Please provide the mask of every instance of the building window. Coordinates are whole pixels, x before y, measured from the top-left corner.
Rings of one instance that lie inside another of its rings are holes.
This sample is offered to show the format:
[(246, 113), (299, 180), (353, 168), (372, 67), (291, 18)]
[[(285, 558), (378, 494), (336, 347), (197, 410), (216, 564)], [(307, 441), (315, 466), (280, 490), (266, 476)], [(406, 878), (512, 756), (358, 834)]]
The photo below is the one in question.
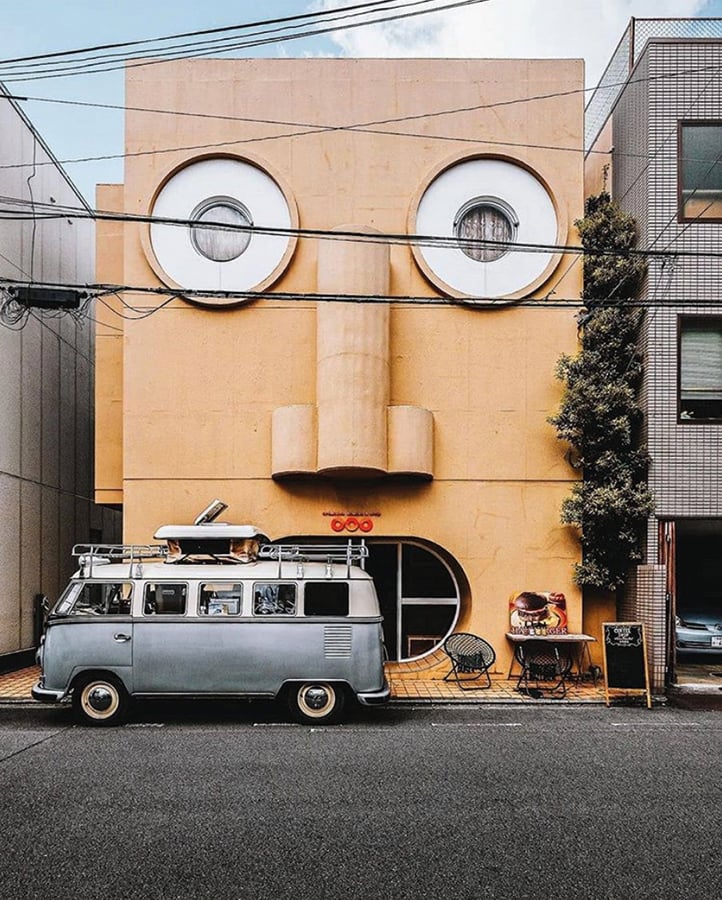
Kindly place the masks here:
[(679, 217), (683, 220), (722, 220), (722, 123), (698, 122), (684, 122), (680, 124), (679, 141)]
[[(227, 197), (215, 197), (201, 203), (191, 214), (190, 219), (194, 223), (191, 227), (191, 240), (194, 247), (201, 256), (217, 262), (228, 262), (237, 258), (247, 249), (251, 238), (251, 230), (241, 230), (252, 226), (251, 216), (245, 206), (238, 201)], [(230, 226), (225, 228), (218, 226)]]
[(550, 248), (559, 243), (559, 226), (554, 199), (541, 179), (526, 167), (511, 161), (494, 157), (463, 158), (433, 175), (423, 191), (411, 219), (411, 228), (417, 236), (435, 235), (443, 239), (414, 242), (412, 249), (415, 260), (424, 275), (444, 293), (466, 299), (470, 302), (519, 297), (531, 292), (540, 281), (549, 275), (559, 258)]
[(680, 421), (722, 421), (722, 318), (695, 317), (682, 319), (680, 323), (680, 352), (679, 373), (680, 395)]
[[(148, 262), (164, 283), (176, 287), (212, 292), (212, 296), (194, 296), (194, 302), (215, 306), (235, 305), (241, 302), (239, 296), (219, 296), (220, 292), (239, 293), (253, 289), (260, 290), (275, 281), (290, 262), (297, 240), (291, 232), (298, 224), (297, 210), (291, 196), (266, 172), (253, 163), (228, 156), (196, 159), (176, 170), (161, 184), (151, 209), (153, 220), (149, 226), (150, 243), (145, 246)], [(178, 228), (178, 220), (188, 224)]]
[(489, 262), (499, 259), (507, 253), (516, 236), (518, 220), (511, 207), (503, 201), (496, 198), (485, 197), (475, 199), (465, 204), (458, 212), (454, 222), (454, 232), (459, 241), (460, 248), (468, 257), (479, 262)]

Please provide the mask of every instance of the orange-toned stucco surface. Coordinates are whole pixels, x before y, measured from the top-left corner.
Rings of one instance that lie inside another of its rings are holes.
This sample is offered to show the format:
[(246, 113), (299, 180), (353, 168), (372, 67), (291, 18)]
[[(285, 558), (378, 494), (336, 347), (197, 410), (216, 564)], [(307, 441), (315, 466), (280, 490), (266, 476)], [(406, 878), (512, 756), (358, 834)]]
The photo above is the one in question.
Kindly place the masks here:
[[(316, 339), (321, 306), (303, 295), (318, 291), (319, 238), (300, 238), (288, 266), (269, 289), (270, 295), (238, 306), (213, 307), (127, 292), (98, 311), (96, 499), (123, 504), (125, 541), (148, 542), (159, 525), (190, 521), (214, 496), (228, 503), (227, 521), (255, 523), (274, 539), (289, 535), (331, 535), (329, 513), (373, 513), (373, 537), (413, 538), (441, 547), (454, 560), (463, 595), (458, 628), (486, 636), (498, 650), (500, 671), (508, 666), (506, 639), (511, 591), (529, 589), (562, 591), (568, 596), (571, 630), (582, 630), (581, 596), (571, 581), (580, 546), (572, 532), (559, 524), (559, 507), (575, 476), (547, 418), (556, 411), (562, 391), (553, 369), (561, 353), (575, 353), (575, 310), (554, 305), (555, 299), (579, 298), (582, 262), (573, 254), (559, 254), (531, 294), (538, 304), (513, 303), (492, 309), (449, 302), (430, 305), (398, 301), (389, 307), (387, 346), (371, 335), (363, 352), (382, 354), (372, 377), (389, 379), (368, 404), (412, 407), (420, 412), (401, 416), (387, 433), (384, 419), (356, 456), (343, 450), (357, 437), (349, 433), (360, 394), (347, 397), (334, 464), (349, 457), (344, 479), (315, 473), (319, 348)], [(232, 154), (261, 165), (294, 200), (300, 229), (372, 228), (383, 234), (407, 234), (411, 211), (431, 176), (451, 160), (492, 154), (521, 163), (540, 178), (553, 196), (562, 245), (579, 243), (573, 221), (583, 214), (583, 68), (578, 60), (190, 60), (127, 70), (126, 162), (124, 185), (99, 186), (98, 207), (147, 216), (167, 175), (198, 156)], [(149, 253), (148, 224), (101, 223), (98, 229), (98, 280), (135, 286), (162, 287), (157, 264)], [(364, 455), (377, 461), (393, 427), (399, 429), (395, 439), (413, 457), (413, 428), (421, 435), (433, 423), (432, 473), (427, 473), (428, 447), (420, 454), (416, 475), (371, 477), (363, 469)], [(384, 273), (390, 295), (444, 298), (423, 275), (408, 244), (388, 247), (388, 273)], [(310, 470), (302, 477), (273, 479), (273, 457), (311, 460)], [(290, 420), (274, 435), (274, 411), (297, 404), (312, 411)], [(137, 111), (141, 107), (204, 115), (199, 117)], [(349, 380), (349, 391), (363, 390), (363, 373)], [(165, 306), (143, 318), (137, 309)], [(293, 448), (292, 421), (302, 422)], [(296, 299), (274, 298), (274, 292), (291, 293)], [(345, 271), (340, 241), (338, 271)]]

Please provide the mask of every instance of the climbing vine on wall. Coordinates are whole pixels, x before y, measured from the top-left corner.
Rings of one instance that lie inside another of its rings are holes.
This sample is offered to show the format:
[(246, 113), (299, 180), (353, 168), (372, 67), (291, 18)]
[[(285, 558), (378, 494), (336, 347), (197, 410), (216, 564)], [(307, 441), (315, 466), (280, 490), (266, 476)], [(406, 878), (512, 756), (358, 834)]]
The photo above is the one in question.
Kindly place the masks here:
[(579, 529), (583, 561), (576, 566), (575, 577), (578, 584), (613, 590), (623, 585), (631, 563), (641, 558), (641, 542), (647, 518), (654, 508), (647, 482), (648, 454), (640, 444), (641, 410), (637, 398), (644, 360), (637, 341), (642, 312), (621, 302), (635, 295), (645, 275), (644, 258), (630, 253), (636, 241), (635, 220), (623, 212), (605, 191), (586, 200), (584, 218), (576, 222), (585, 251), (583, 297), (587, 306), (579, 318), (580, 349), (575, 357), (563, 355), (557, 364), (557, 376), (566, 384), (559, 413), (550, 419), (560, 438), (571, 444), (574, 463), (582, 470), (582, 480), (575, 483), (561, 510), (561, 521)]

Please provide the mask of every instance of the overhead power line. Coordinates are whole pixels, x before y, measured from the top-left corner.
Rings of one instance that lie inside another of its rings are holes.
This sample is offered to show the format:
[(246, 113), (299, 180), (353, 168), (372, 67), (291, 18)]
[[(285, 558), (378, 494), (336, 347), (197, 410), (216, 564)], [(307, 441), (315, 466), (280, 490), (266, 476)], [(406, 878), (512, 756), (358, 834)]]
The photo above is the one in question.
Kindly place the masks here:
[[(0, 67), (21, 62), (31, 62), (72, 56), (101, 51), (141, 46), (172, 40), (215, 34), (234, 32), (244, 29), (304, 20), (323, 18), (324, 14), (321, 10), (291, 16), (262, 20), (241, 24), (178, 33), (152, 38), (121, 42), (110, 43), (28, 56), (0, 59)], [(337, 8), (333, 11), (340, 12), (362, 9), (368, 9), (396, 2), (398, 0), (370, 0), (366, 2)]]
[[(128, 321), (145, 318), (167, 308), (176, 299), (207, 300), (214, 299), (246, 301), (262, 300), (288, 304), (328, 303), (385, 304), (405, 304), (428, 306), (472, 308), (529, 307), (543, 309), (563, 309), (576, 310), (593, 305), (595, 309), (606, 307), (647, 308), (660, 309), (672, 307), (718, 307), (718, 301), (672, 297), (666, 294), (664, 298), (599, 300), (589, 301), (578, 298), (524, 298), (516, 300), (505, 298), (463, 298), (417, 295), (395, 295), (387, 294), (361, 295), (341, 293), (310, 293), (262, 291), (183, 290), (164, 287), (136, 286), (98, 283), (69, 285), (63, 283), (62, 287), (90, 292), (111, 311)], [(120, 294), (167, 298), (155, 307), (131, 306)], [(108, 295), (117, 296), (125, 310), (134, 314), (127, 315), (107, 305)], [(26, 286), (30, 283), (0, 279), (0, 285), (7, 287)], [(32, 285), (55, 289), (61, 286), (56, 283), (36, 283)]]
[[(352, 132), (487, 146), (520, 148), (572, 153), (610, 155), (608, 150), (585, 150), (583, 146), (564, 146), (494, 139), (483, 137), (477, 138), (380, 128), (415, 121), (420, 121), (572, 96), (595, 90), (595, 88), (576, 88), (479, 104), (448, 108), (362, 122), (331, 125), (216, 113), (176, 110), (23, 95), (7, 94), (7, 98), (19, 102), (34, 102), (143, 113), (293, 128), (292, 131), (190, 145), (178, 145), (124, 153), (68, 158), (55, 161), (63, 165), (69, 165), (191, 151), (219, 150), (325, 133)], [(722, 66), (718, 64), (671, 72), (619, 82), (619, 85), (656, 81), (709, 71), (713, 74), (722, 72)], [(0, 169), (20, 169), (29, 167), (32, 163), (24, 162), (0, 164)], [(627, 158), (650, 159), (655, 154), (627, 152), (621, 155)], [(37, 165), (52, 165), (54, 161), (39, 161)]]
[[(159, 114), (223, 119), (247, 123), (286, 127), (300, 129), (280, 134), (270, 134), (197, 144), (157, 148), (120, 153), (62, 159), (55, 162), (65, 165), (120, 159), (126, 159), (172, 153), (196, 151), (219, 150), (325, 133), (344, 132), (366, 133), (396, 137), (406, 137), (466, 144), (530, 148), (568, 152), (584, 152), (582, 147), (566, 147), (500, 140), (467, 137), (381, 129), (373, 126), (390, 125), (486, 110), (523, 103), (553, 99), (578, 93), (576, 89), (527, 97), (388, 118), (366, 122), (337, 125), (298, 123), (277, 120), (204, 114), (137, 108), (137, 111)], [(9, 99), (24, 101), (54, 102), (63, 104), (132, 111), (132, 107), (114, 106), (110, 104), (98, 104), (9, 95)], [(29, 167), (27, 162), (1, 164), (0, 169), (20, 169)], [(53, 161), (40, 161), (37, 165), (51, 165)]]
[(536, 242), (510, 242), (478, 238), (460, 238), (456, 236), (373, 232), (311, 228), (297, 228), (235, 224), (224, 222), (198, 221), (190, 219), (95, 210), (0, 196), (0, 202), (20, 207), (21, 211), (14, 208), (3, 210), (0, 206), (0, 221), (29, 221), (38, 222), (65, 219), (87, 219), (135, 224), (153, 224), (187, 229), (194, 226), (206, 230), (271, 235), (294, 238), (349, 242), (457, 249), (461, 247), (503, 247), (507, 252), (569, 254), (596, 256), (633, 256), (647, 258), (693, 258), (722, 259), (722, 249), (680, 250), (635, 248), (623, 251), (603, 250), (599, 251), (587, 250), (576, 244), (548, 244)]
[[(11, 63), (9, 73), (5, 75), (0, 65), (0, 78), (6, 82), (29, 81), (113, 71), (121, 68), (153, 65), (170, 58), (181, 56), (187, 58), (212, 55), (220, 51), (227, 53), (340, 31), (412, 18), (483, 3), (490, 0), (458, 0), (443, 3), (439, 0), (385, 0), (399, 5), (388, 7), (389, 11), (402, 10), (394, 14), (372, 16), (381, 9), (368, 9), (347, 14), (342, 10), (352, 8), (333, 9), (320, 12), (331, 25), (290, 34), (278, 33), (280, 29), (273, 29), (233, 42), (228, 38), (193, 44), (180, 44), (168, 49), (161, 49), (144, 54), (145, 58), (139, 59), (140, 53), (133, 51), (122, 55), (124, 60), (113, 61), (114, 54), (109, 54), (108, 58), (98, 57), (63, 66), (59, 63), (50, 71), (42, 68), (49, 63), (39, 64), (40, 72), (35, 74), (38, 67), (17, 71)], [(347, 21), (360, 16), (369, 16), (359, 21)], [(404, 11), (420, 5), (424, 8)], [(131, 63), (127, 59), (138, 60)], [(249, 26), (236, 26), (243, 29)]]

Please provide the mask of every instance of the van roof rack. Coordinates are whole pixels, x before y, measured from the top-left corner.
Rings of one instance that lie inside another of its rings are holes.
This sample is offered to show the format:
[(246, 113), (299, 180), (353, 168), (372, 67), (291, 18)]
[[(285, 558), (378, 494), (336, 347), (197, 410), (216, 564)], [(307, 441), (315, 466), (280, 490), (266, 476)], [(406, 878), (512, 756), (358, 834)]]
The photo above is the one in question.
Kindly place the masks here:
[(258, 559), (278, 560), (279, 566), (279, 577), (281, 577), (281, 569), (283, 561), (291, 561), (296, 563), (319, 561), (326, 563), (330, 575), (330, 568), (333, 563), (341, 563), (346, 564), (348, 578), (351, 566), (356, 564), (363, 568), (365, 559), (369, 556), (368, 548), (362, 538), (359, 543), (354, 543), (350, 537), (345, 544), (303, 543), (292, 543), (264, 544), (259, 548)]
[(113, 561), (121, 561), (127, 559), (134, 561), (145, 559), (153, 559), (164, 558), (168, 553), (167, 545), (133, 544), (75, 544), (72, 550), (72, 555), (76, 557), (90, 556), (98, 558), (103, 558)]
[[(350, 537), (345, 543), (265, 543), (260, 545), (257, 559), (262, 560), (278, 561), (280, 578), (283, 562), (294, 562), (298, 563), (320, 561), (325, 563), (329, 569), (333, 563), (346, 564), (348, 574), (352, 565), (358, 565), (363, 569), (365, 560), (370, 554), (363, 538), (357, 543)], [(72, 550), (72, 555), (78, 558), (82, 576), (92, 577), (93, 566), (116, 562), (129, 561), (131, 569), (130, 576), (134, 575), (131, 567), (144, 560), (166, 560), (169, 556), (169, 547), (164, 544), (75, 544)], [(244, 564), (241, 560), (235, 559), (236, 564)], [(225, 555), (223, 561), (229, 561)]]
[(164, 545), (114, 544), (75, 544), (72, 549), (72, 555), (78, 558), (80, 573), (82, 577), (92, 577), (94, 567), (116, 562), (129, 561), (129, 577), (133, 576), (133, 567), (143, 560), (162, 559), (168, 555), (168, 548)]
[(262, 544), (259, 550), (259, 558), (310, 561), (320, 560), (334, 562), (358, 562), (368, 557), (368, 548), (362, 540), (356, 544), (352, 543), (352, 538), (345, 544), (324, 544), (320, 543), (298, 544), (285, 543), (271, 544)]

